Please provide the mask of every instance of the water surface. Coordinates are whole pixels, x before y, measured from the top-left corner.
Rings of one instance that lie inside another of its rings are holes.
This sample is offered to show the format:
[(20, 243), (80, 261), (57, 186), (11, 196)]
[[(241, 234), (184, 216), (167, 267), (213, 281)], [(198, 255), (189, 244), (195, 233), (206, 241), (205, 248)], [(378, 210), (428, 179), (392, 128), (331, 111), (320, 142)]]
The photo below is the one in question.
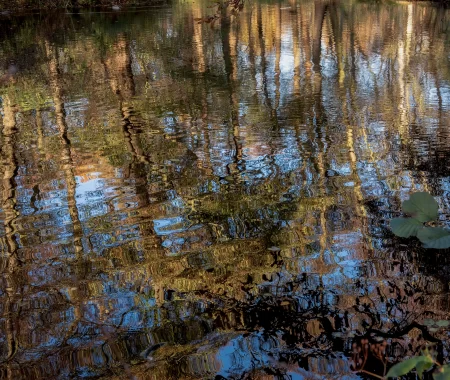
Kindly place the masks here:
[[(389, 362), (418, 353), (422, 345), (433, 342), (442, 361), (450, 350), (449, 253), (423, 249), (416, 241), (396, 238), (389, 230), (389, 219), (400, 215), (400, 203), (415, 191), (429, 191), (440, 202), (442, 222), (449, 218), (450, 164), (450, 12), (427, 4), (292, 0), (288, 2), (248, 2), (239, 16), (202, 24), (195, 20), (215, 13), (210, 2), (174, 1), (170, 6), (113, 12), (30, 14), (0, 19), (0, 179), (0, 377), (12, 379), (68, 378), (201, 379), (358, 379), (354, 371), (366, 358), (365, 369), (381, 374), (383, 368), (374, 348), (385, 342)], [(364, 352), (363, 336), (370, 339), (372, 350)]]

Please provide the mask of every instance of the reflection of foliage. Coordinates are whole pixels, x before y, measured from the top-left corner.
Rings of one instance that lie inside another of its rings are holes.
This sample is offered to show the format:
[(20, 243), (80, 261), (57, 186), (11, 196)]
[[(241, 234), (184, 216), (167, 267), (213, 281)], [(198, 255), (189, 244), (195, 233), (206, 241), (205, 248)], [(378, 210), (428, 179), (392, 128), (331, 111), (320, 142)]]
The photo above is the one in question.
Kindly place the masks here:
[(0, 90), (0, 95), (8, 95), (13, 103), (20, 107), (21, 110), (25, 112), (30, 110), (41, 109), (50, 105), (52, 101), (51, 96), (50, 98), (48, 88), (38, 80), (38, 77), (30, 77), (26, 78), (20, 78), (19, 81), (7, 87)]

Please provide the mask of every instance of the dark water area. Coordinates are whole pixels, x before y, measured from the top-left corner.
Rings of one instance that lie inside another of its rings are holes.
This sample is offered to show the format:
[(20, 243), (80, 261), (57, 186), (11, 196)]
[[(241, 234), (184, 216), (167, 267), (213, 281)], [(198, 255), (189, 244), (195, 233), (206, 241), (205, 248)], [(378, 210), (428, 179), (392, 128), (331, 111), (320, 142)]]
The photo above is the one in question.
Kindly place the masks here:
[(450, 11), (424, 3), (370, 3), (347, 1), (248, 2), (239, 16), (204, 24), (195, 20), (215, 13), (210, 2), (174, 1), (170, 6), (114, 12), (46, 13), (2, 17), (0, 28), (0, 378), (11, 379), (353, 379), (368, 378), (360, 368), (383, 376), (384, 366), (418, 353), (426, 345), (432, 345), (442, 363), (450, 359), (450, 252), (423, 249), (416, 240), (396, 238), (389, 229), (389, 219), (401, 215), (401, 203), (414, 191), (429, 191), (439, 203), (441, 223), (450, 220)]

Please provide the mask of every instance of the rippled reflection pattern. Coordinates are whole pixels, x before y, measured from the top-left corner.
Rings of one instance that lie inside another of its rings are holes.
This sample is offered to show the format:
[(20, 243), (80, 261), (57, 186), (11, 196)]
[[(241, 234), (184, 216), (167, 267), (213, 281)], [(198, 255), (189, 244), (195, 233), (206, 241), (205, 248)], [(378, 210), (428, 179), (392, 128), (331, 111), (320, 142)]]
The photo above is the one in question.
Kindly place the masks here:
[[(449, 254), (425, 250), (415, 242), (398, 239), (389, 232), (389, 219), (400, 214), (400, 203), (414, 191), (430, 191), (440, 203), (444, 223), (449, 218), (450, 164), (450, 12), (423, 4), (374, 4), (343, 0), (292, 1), (280, 3), (252, 2), (241, 13), (210, 24), (195, 21), (212, 13), (209, 3), (176, 1), (168, 7), (107, 12), (8, 17), (2, 15), (0, 42), (0, 197), (0, 378), (17, 379), (104, 377), (115, 379), (248, 379), (359, 378), (353, 371), (361, 359), (361, 337), (387, 342), (387, 355), (391, 361), (418, 353), (422, 344), (434, 343), (441, 361), (448, 357), (450, 314), (449, 294), (450, 266)], [(381, 375), (380, 368), (372, 354), (365, 367)]]

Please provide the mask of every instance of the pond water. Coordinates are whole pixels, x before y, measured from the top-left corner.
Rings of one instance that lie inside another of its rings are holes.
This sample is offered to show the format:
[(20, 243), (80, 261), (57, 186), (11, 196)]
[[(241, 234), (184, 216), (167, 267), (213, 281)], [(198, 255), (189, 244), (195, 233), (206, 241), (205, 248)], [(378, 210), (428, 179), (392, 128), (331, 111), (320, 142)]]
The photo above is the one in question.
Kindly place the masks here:
[(178, 1), (159, 7), (105, 11), (8, 15), (0, 19), (0, 197), (0, 377), (10, 379), (72, 378), (151, 379), (361, 379), (355, 368), (383, 375), (383, 365), (419, 353), (424, 344), (432, 344), (442, 362), (450, 351), (450, 252), (423, 249), (415, 239), (399, 239), (390, 232), (389, 220), (401, 214), (400, 204), (414, 191), (428, 191), (439, 201), (441, 222), (446, 223), (450, 214), (450, 11), (424, 3), (370, 3), (342, 0), (329, 1), (247, 2), (239, 15), (203, 23), (196, 20), (216, 14), (213, 2)]

